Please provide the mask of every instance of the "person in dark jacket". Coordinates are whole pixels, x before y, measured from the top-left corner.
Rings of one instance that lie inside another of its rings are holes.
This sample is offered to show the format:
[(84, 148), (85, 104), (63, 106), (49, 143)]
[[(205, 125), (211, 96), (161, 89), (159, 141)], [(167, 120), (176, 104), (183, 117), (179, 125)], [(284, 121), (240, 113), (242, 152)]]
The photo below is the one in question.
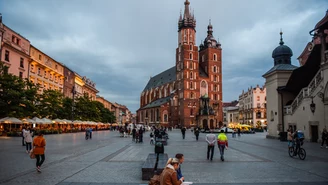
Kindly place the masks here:
[(142, 143), (143, 141), (143, 130), (141, 127), (139, 130), (139, 142)]
[(322, 134), (322, 140), (321, 147), (322, 149), (325, 141), (326, 143), (326, 148), (328, 148), (328, 134), (326, 128), (324, 128)]
[(183, 139), (185, 139), (185, 135), (186, 129), (184, 126), (182, 129), (181, 127), (181, 131)]
[(196, 137), (197, 142), (198, 141), (199, 135), (199, 131), (197, 127), (194, 133)]

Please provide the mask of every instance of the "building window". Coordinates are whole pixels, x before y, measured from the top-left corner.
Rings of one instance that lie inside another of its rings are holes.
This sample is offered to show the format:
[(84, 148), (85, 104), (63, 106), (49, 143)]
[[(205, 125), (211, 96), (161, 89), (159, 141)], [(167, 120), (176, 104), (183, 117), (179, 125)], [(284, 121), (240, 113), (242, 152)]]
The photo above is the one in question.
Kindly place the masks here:
[(34, 66), (35, 65), (31, 64), (31, 71), (34, 72)]
[(190, 72), (190, 78), (193, 79), (193, 72)]
[(257, 101), (260, 101), (260, 96), (257, 96)]
[(193, 58), (192, 53), (190, 53), (189, 57), (192, 61)]
[(190, 50), (193, 50), (193, 48), (191, 44), (190, 46)]
[(257, 108), (261, 108), (261, 107), (260, 103), (257, 103)]
[(192, 70), (193, 68), (193, 63), (191, 61), (190, 64), (189, 68)]
[(190, 82), (190, 89), (193, 89), (193, 84), (194, 83)]
[(193, 109), (191, 107), (190, 111), (190, 115), (193, 116)]
[(42, 60), (42, 57), (39, 53), (39, 60)]
[(41, 75), (41, 70), (42, 69), (38, 68), (38, 75)]
[(213, 68), (213, 72), (216, 73), (217, 69), (217, 67), (215, 65)]
[(55, 67), (56, 71), (58, 68), (58, 66), (56, 64)]
[(216, 61), (217, 61), (217, 55), (215, 53), (213, 56), (213, 60)]
[(12, 42), (16, 43), (15, 42), (15, 37), (16, 36), (12, 35)]
[(47, 71), (44, 71), (44, 77), (47, 77)]
[(259, 110), (256, 115), (256, 116), (259, 120), (261, 117), (261, 112)]
[(203, 54), (202, 58), (202, 62), (206, 61), (205, 60), (205, 56)]
[(214, 94), (214, 100), (217, 100), (217, 94)]
[(217, 80), (217, 76), (215, 74), (214, 76), (214, 82), (218, 81)]
[(23, 68), (24, 68), (24, 58), (20, 58), (20, 67)]
[(8, 61), (9, 63), (9, 56), (10, 52), (7, 50), (5, 50), (5, 61)]
[(168, 122), (168, 115), (166, 114), (164, 114), (164, 122)]
[(22, 80), (23, 76), (23, 72), (19, 72), (19, 78), (21, 78)]

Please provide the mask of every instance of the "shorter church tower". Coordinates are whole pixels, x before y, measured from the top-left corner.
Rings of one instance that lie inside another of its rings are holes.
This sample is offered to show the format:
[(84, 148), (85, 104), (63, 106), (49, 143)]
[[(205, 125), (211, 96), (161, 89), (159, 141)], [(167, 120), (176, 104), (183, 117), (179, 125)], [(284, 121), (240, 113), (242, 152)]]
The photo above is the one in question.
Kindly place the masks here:
[(283, 117), (284, 115), (282, 106), (287, 103), (284, 99), (282, 93), (278, 90), (282, 88), (286, 85), (293, 70), (297, 68), (297, 67), (291, 64), (291, 58), (293, 54), (292, 50), (288, 46), (284, 45), (282, 36), (283, 32), (280, 32), (280, 39), (279, 46), (274, 49), (272, 53), (272, 57), (274, 60), (274, 66), (270, 70), (266, 72), (263, 76), (266, 80), (265, 84), (266, 88), (267, 98), (267, 119), (269, 134), (270, 137), (279, 137), (279, 132), (286, 132), (286, 129), (284, 123)]

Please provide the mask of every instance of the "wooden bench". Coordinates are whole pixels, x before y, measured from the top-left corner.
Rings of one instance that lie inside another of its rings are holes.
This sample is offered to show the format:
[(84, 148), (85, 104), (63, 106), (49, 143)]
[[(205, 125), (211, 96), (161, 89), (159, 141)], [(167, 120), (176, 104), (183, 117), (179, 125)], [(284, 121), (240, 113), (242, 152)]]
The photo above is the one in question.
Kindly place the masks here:
[[(157, 154), (153, 153), (152, 153), (148, 155), (148, 156), (142, 167), (142, 180), (149, 180), (156, 174), (158, 175), (162, 173), (162, 172), (166, 166), (166, 163), (168, 159), (168, 155), (166, 153), (162, 154), (159, 154), (158, 160), (157, 167), (156, 166), (156, 160)], [(156, 167), (156, 169), (154, 168)]]

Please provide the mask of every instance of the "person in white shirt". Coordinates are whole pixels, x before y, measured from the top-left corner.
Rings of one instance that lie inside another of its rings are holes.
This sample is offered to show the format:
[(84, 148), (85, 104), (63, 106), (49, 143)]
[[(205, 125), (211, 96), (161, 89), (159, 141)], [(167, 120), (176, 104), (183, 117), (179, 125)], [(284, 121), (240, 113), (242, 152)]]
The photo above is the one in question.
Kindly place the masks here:
[(33, 133), (30, 128), (27, 128), (24, 133), (24, 138), (26, 145), (26, 153), (30, 153), (30, 152), (32, 148), (32, 139)]
[[(211, 133), (206, 135), (206, 141), (208, 145), (207, 154), (207, 159), (208, 161), (210, 159), (212, 162), (214, 153), (214, 148), (216, 140), (216, 135), (212, 133), (214, 132), (212, 130)], [(211, 151), (211, 156), (209, 155), (210, 153)]]

